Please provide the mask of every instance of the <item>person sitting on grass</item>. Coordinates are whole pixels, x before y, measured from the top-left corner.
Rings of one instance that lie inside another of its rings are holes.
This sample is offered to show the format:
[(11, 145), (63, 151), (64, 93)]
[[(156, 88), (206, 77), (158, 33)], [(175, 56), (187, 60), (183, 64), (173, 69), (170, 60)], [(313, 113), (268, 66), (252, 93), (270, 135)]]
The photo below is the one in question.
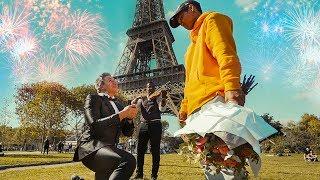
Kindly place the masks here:
[(310, 149), (307, 147), (304, 151), (304, 160), (307, 161), (307, 157), (310, 152)]
[(311, 149), (309, 153), (306, 157), (306, 160), (310, 162), (317, 162), (318, 161), (317, 157), (318, 156), (314, 154), (312, 150)]

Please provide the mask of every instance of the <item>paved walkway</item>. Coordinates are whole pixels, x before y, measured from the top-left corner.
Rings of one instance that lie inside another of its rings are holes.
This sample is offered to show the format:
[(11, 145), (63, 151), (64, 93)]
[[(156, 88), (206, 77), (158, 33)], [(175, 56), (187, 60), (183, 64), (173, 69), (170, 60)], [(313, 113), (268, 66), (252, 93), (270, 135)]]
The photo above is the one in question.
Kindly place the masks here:
[(82, 163), (80, 162), (70, 162), (72, 163), (68, 162), (70, 163), (64, 163), (49, 165), (38, 165), (34, 166), (22, 167), (9, 168), (4, 170), (0, 170), (0, 173), (11, 171), (18, 171), (30, 169), (34, 169), (49, 168), (60, 167), (73, 165)]
[[(33, 154), (40, 155), (42, 154), (41, 151), (4, 151), (5, 154)], [(56, 151), (49, 151), (49, 155), (52, 154), (61, 154), (59, 153)], [(72, 154), (75, 152), (63, 152), (62, 154), (69, 154), (67, 153)]]

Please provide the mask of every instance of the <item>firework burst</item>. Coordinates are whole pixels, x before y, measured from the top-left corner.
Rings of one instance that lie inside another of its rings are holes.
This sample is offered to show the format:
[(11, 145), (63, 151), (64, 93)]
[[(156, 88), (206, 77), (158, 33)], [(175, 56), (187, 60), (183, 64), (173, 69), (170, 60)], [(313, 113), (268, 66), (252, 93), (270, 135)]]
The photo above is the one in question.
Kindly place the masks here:
[(287, 0), (285, 1), (281, 0), (277, 0), (279, 1), (283, 1), (281, 2), (285, 3), (291, 7), (299, 8), (300, 7), (310, 7), (317, 2), (315, 1), (317, 0)]
[(308, 64), (312, 66), (318, 67), (319, 70), (320, 68), (320, 46), (310, 45), (305, 47), (304, 47), (302, 52), (300, 54), (301, 62), (304, 63)]
[(57, 37), (60, 41), (56, 44), (51, 47), (55, 48), (58, 55), (62, 55), (64, 60), (69, 60), (70, 64), (76, 66), (89, 60), (87, 58), (95, 54), (99, 55), (103, 52), (103, 48), (107, 45), (107, 41), (106, 41), (109, 36), (108, 32), (100, 25), (101, 21), (100, 17), (96, 15), (93, 15), (87, 12), (77, 12), (71, 16), (72, 22), (71, 26)]
[(271, 41), (277, 44), (281, 44), (284, 40), (283, 36), (284, 34), (283, 20), (282, 13), (283, 3), (281, 2), (273, 2), (269, 0), (268, 0), (263, 3), (261, 3), (261, 4), (257, 11), (253, 12), (252, 17), (253, 26), (250, 29), (250, 36), (250, 40), (253, 40), (253, 44), (255, 45), (260, 44), (261, 48), (264, 45), (260, 42)]
[(56, 59), (51, 56), (46, 56), (48, 57), (43, 57), (37, 61), (37, 63), (34, 70), (35, 72), (35, 78), (39, 81), (58, 82), (65, 82), (67, 79), (68, 81), (68, 73), (69, 69), (67, 65), (63, 64), (58, 64)]
[(2, 10), (2, 12), (0, 16), (0, 34), (1, 44), (6, 43), (9, 39), (23, 37), (24, 35), (28, 33), (28, 27), (30, 19), (29, 18), (30, 13), (26, 13), (24, 9), (21, 10), (23, 11), (17, 11), (19, 10), (15, 7), (14, 7), (10, 9), (9, 6), (5, 6)]
[(33, 57), (34, 58), (39, 49), (39, 45), (38, 40), (33, 36), (29, 35), (24, 37), (23, 37), (16, 41), (12, 48), (12, 51), (11, 51), (14, 57), (21, 59), (29, 59)]
[(315, 78), (317, 73), (317, 69), (312, 66), (309, 65), (311, 64), (306, 64), (298, 61), (296, 60), (287, 61), (285, 62), (289, 65), (287, 66), (283, 66), (288, 68), (283, 68), (284, 72), (285, 84), (289, 84), (292, 87), (302, 89), (308, 89), (312, 82)]
[(299, 94), (303, 96), (303, 97), (307, 99), (314, 104), (319, 106), (320, 104), (320, 71), (317, 77), (311, 85), (309, 85), (307, 91), (304, 91)]
[[(268, 81), (272, 80), (279, 70), (280, 64), (279, 62), (281, 61), (282, 57), (281, 51), (278, 50), (276, 45), (278, 45), (271, 42), (257, 42), (257, 44), (255, 44), (256, 49), (247, 52), (248, 56), (245, 61), (244, 65), (244, 69), (249, 72), (253, 73), (258, 78), (263, 81)], [(269, 49), (266, 48), (264, 47), (268, 47), (269, 45)]]
[(284, 25), (286, 30), (285, 31), (286, 37), (296, 45), (299, 47), (303, 47), (307, 44), (311, 44), (320, 45), (320, 26), (319, 13), (317, 12), (312, 8), (304, 7), (300, 7), (302, 8), (294, 8), (291, 10), (287, 12), (287, 17)]
[(16, 61), (11, 61), (12, 65), (12, 74), (13, 78), (17, 84), (21, 83), (22, 84), (26, 83), (30, 83), (34, 82), (35, 78), (34, 74), (35, 66), (34, 62), (33, 62), (29, 60), (19, 61), (21, 60), (14, 60)]

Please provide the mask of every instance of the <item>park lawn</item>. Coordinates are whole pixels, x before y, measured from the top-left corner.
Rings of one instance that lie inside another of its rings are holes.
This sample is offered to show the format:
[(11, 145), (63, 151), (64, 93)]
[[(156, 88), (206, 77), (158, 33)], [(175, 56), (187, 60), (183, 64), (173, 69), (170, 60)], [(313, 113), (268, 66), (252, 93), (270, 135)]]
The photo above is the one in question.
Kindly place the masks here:
[[(301, 154), (297, 154), (287, 157), (288, 156), (281, 157), (262, 155), (263, 163), (260, 175), (260, 179), (306, 179), (311, 180), (320, 178), (320, 163), (308, 163), (304, 161)], [(62, 167), (29, 169), (17, 171), (10, 171), (0, 172), (0, 179), (13, 180), (13, 179), (22, 180), (28, 179), (33, 180), (40, 179), (44, 180), (57, 179), (61, 179), (69, 180), (73, 174), (77, 174), (83, 177), (87, 180), (94, 179), (94, 174), (80, 163), (75, 164)], [(159, 174), (159, 180), (203, 180), (204, 178), (202, 171), (197, 165), (185, 163), (180, 155), (173, 154), (161, 156), (161, 164)], [(145, 166), (145, 179), (150, 179), (151, 165), (151, 157), (148, 153), (146, 157)], [(253, 179), (251, 173), (250, 177)]]
[(262, 158), (262, 162), (263, 162), (261, 171), (260, 172), (260, 177), (263, 179), (284, 179), (315, 180), (319, 180), (320, 178), (320, 162), (305, 162), (303, 158), (303, 154), (292, 154), (292, 156), (281, 156), (283, 157), (273, 156), (263, 155)]
[(40, 164), (44, 163), (63, 162), (72, 161), (73, 154), (69, 153), (60, 153), (62, 154), (57, 153), (51, 154), (49, 153), (48, 155), (44, 154), (24, 154), (21, 153), (17, 154), (5, 154), (5, 156), (4, 157), (0, 157), (0, 166), (22, 165), (29, 164)]

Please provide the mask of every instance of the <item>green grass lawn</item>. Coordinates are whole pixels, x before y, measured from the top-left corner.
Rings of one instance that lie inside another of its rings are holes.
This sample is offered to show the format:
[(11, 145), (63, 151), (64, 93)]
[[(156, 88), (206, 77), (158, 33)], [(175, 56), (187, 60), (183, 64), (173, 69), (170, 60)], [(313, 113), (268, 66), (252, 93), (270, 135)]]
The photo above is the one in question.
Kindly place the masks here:
[(27, 154), (18, 153), (16, 154), (5, 154), (5, 156), (4, 157), (0, 157), (0, 166), (16, 165), (33, 164), (49, 163), (54, 162), (60, 162), (71, 161), (73, 156), (73, 154), (69, 153), (60, 153), (62, 154), (54, 153), (55, 154), (52, 153), (47, 155), (38, 153), (40, 154), (33, 153), (35, 154), (31, 154), (25, 153)]
[[(262, 155), (263, 162), (263, 166), (260, 173), (260, 179), (293, 179), (302, 180), (309, 179), (307, 180), (320, 179), (320, 163), (309, 163), (304, 161), (301, 154), (297, 154), (287, 157), (279, 157)], [(93, 179), (94, 175), (91, 171), (85, 168), (80, 162), (76, 164), (62, 167), (47, 168), (29, 169), (17, 171), (18, 170), (12, 171), (0, 172), (0, 179), (13, 180), (26, 180), (24, 179), (36, 180), (40, 179), (45, 180), (57, 179), (62, 180), (64, 179), (68, 180), (73, 174), (77, 174), (85, 178), (86, 180)], [(204, 178), (202, 171), (197, 165), (191, 165), (183, 161), (181, 157), (172, 153), (171, 155), (161, 155), (161, 163), (159, 175), (159, 180), (203, 180)], [(151, 165), (151, 157), (148, 153), (146, 157), (145, 166), (145, 179), (150, 179)]]

